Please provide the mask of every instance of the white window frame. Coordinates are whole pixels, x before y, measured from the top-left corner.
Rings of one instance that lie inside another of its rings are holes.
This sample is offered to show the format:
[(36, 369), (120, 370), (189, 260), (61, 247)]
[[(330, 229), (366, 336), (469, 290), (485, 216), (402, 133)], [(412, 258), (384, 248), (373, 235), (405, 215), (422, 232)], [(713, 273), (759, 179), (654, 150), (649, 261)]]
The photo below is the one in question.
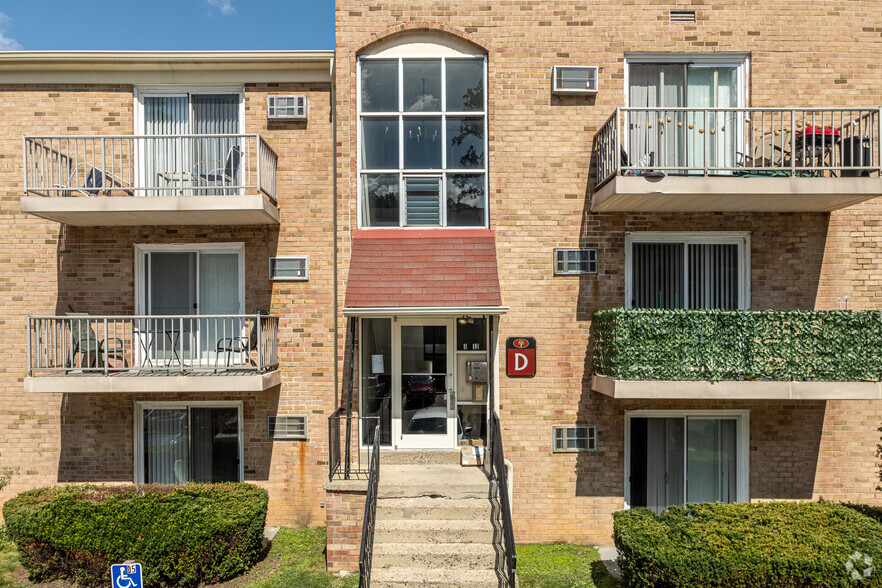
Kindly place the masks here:
[[(598, 451), (599, 443), (597, 429), (597, 425), (590, 425), (577, 424), (573, 425), (552, 425), (552, 453), (571, 453), (594, 452)], [(558, 449), (556, 443), (556, 435), (558, 431), (563, 431), (564, 435), (563, 439), (565, 446), (568, 440), (566, 432), (575, 429), (585, 429), (585, 441), (586, 447), (583, 449), (566, 447)]]
[[(245, 242), (231, 242), (229, 243), (199, 243), (177, 244), (134, 244), (135, 292), (135, 313), (139, 315), (146, 315), (150, 307), (144, 277), (147, 261), (147, 254), (155, 252), (191, 252), (197, 254), (197, 277), (199, 269), (199, 256), (201, 252), (238, 254), (239, 315), (245, 313)], [(196, 283), (196, 299), (199, 300), (199, 279)]]
[[(634, 243), (684, 243), (684, 262), (688, 261), (688, 244), (734, 244), (739, 247), (738, 264), (738, 274), (740, 282), (738, 297), (738, 310), (746, 310), (750, 308), (751, 295), (750, 280), (751, 271), (750, 240), (750, 232), (625, 232), (625, 308), (631, 308), (632, 292), (632, 251)], [(684, 279), (687, 286), (689, 281), (688, 263), (684, 263)], [(688, 308), (688, 287), (684, 304)]]
[[(149, 97), (188, 97), (188, 129), (187, 134), (192, 134), (193, 106), (191, 97), (195, 95), (216, 94), (238, 95), (239, 100), (238, 115), (238, 129), (237, 134), (242, 135), (246, 133), (245, 124), (245, 100), (244, 87), (240, 85), (143, 85), (133, 87), (134, 122), (133, 135), (142, 136), (146, 134), (145, 129), (144, 98)], [(136, 172), (137, 182), (142, 185), (151, 185), (150, 179), (143, 177), (147, 169), (147, 155), (139, 146), (139, 142), (135, 142), (135, 159), (138, 165)], [(138, 191), (137, 195), (144, 196), (151, 196), (150, 192)]]
[[(597, 248), (555, 248), (553, 253), (554, 275), (558, 276), (579, 275), (592, 275), (598, 273), (598, 267)], [(578, 261), (572, 262), (566, 259), (563, 260), (563, 269), (560, 269), (558, 255), (562, 252), (565, 254), (574, 251), (587, 253), (589, 259), (584, 261), (590, 264), (592, 261), (591, 257), (593, 256), (594, 271), (567, 270), (568, 263), (582, 263)]]
[[(750, 444), (750, 410), (634, 410), (625, 412), (625, 450), (624, 487), (624, 509), (631, 509), (631, 490), (630, 486), (631, 466), (631, 418), (729, 419), (735, 419), (737, 435), (736, 444), (736, 470), (738, 477), (736, 485), (736, 502), (748, 502), (750, 498), (749, 448)], [(684, 463), (684, 492), (686, 487), (686, 477), (688, 473)], [(684, 460), (686, 447), (684, 442)]]
[[(309, 281), (309, 255), (304, 255), (302, 256), (271, 256), (269, 259), (269, 277), (270, 281)], [(296, 260), (303, 260), (304, 264), (304, 273), (303, 277), (278, 277), (274, 275), (274, 270), (275, 262), (279, 260)]]
[(143, 453), (144, 449), (143, 440), (144, 433), (143, 428), (144, 410), (155, 409), (179, 409), (195, 407), (206, 408), (225, 408), (236, 407), (238, 411), (238, 464), (239, 482), (244, 482), (244, 436), (243, 401), (135, 401), (134, 406), (134, 484), (143, 484), (145, 478)]
[(745, 108), (749, 102), (750, 54), (745, 52), (649, 52), (645, 53), (635, 52), (626, 52), (624, 58), (625, 62), (623, 86), (624, 98), (624, 103), (626, 107), (630, 106), (630, 66), (634, 64), (660, 64), (679, 65), (688, 64), (705, 67), (735, 67), (737, 79), (737, 108)]
[(238, 134), (245, 134), (245, 100), (244, 87), (240, 85), (141, 85), (133, 88), (133, 101), (135, 115), (133, 133), (137, 135), (144, 135), (145, 123), (143, 98), (148, 97), (175, 96), (188, 97), (189, 118), (192, 122), (192, 103), (189, 99), (191, 95), (206, 94), (235, 94), (239, 96)]
[[(448, 228), (456, 230), (465, 229), (487, 229), (489, 225), (489, 204), (490, 200), (489, 183), (488, 63), (486, 54), (462, 54), (452, 55), (439, 45), (439, 53), (428, 52), (402, 56), (381, 54), (360, 56), (356, 63), (356, 113), (357, 195), (357, 221), (359, 229), (407, 229)], [(401, 110), (385, 112), (363, 112), (361, 105), (361, 67), (363, 62), (368, 60), (398, 61), (398, 100), (400, 109), (404, 102), (403, 61), (441, 60), (441, 111), (406, 112)], [(440, 169), (404, 169), (404, 117), (440, 116), (442, 137), (442, 165)], [(447, 119), (449, 117), (483, 117), (484, 155), (484, 170), (447, 168)], [(484, 176), (484, 223), (480, 226), (447, 226), (447, 174), (480, 175)], [(446, 111), (446, 61), (483, 59), (483, 111)], [(398, 133), (399, 161), (397, 170), (391, 169), (379, 170), (363, 168), (361, 143), (362, 139), (362, 117), (398, 118)], [(398, 175), (399, 195), (399, 227), (371, 227), (364, 224), (362, 176), (366, 174)], [(405, 221), (404, 192), (404, 176), (441, 176), (441, 214), (442, 224), (438, 226), (417, 225), (407, 226)]]

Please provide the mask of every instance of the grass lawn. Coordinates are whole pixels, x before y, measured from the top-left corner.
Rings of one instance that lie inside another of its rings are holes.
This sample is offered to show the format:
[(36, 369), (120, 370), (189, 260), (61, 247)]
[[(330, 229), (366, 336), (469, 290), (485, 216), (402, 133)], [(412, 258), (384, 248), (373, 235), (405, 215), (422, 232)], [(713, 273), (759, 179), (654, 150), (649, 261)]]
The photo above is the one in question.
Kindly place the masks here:
[[(358, 576), (354, 575), (344, 578), (325, 572), (325, 551), (326, 535), (324, 528), (297, 530), (282, 528), (275, 538), (267, 555), (251, 570), (243, 575), (212, 587), (235, 588), (286, 588), (294, 586), (301, 588), (354, 588), (358, 586)], [(26, 572), (18, 563), (18, 552), (0, 526), (0, 588), (9, 588), (35, 585), (28, 581)], [(68, 588), (74, 584), (64, 581), (55, 581), (38, 585), (45, 588)]]
[(618, 588), (621, 584), (609, 575), (596, 550), (590, 547), (561, 543), (556, 544), (525, 544), (517, 546), (517, 561), (518, 575), (521, 588)]
[[(301, 588), (354, 588), (358, 586), (357, 574), (343, 578), (325, 572), (325, 551), (326, 535), (324, 528), (297, 530), (282, 528), (275, 538), (267, 555), (248, 573), (223, 583), (214, 585), (219, 588), (286, 588), (294, 586)], [(524, 544), (517, 547), (519, 580), (521, 588), (619, 588), (620, 584), (607, 573), (596, 551), (590, 547), (566, 544)], [(18, 563), (18, 554), (14, 545), (6, 536), (4, 529), (0, 526), (0, 588), (15, 588), (32, 585), (27, 579), (27, 573)], [(73, 585), (63, 580), (40, 585), (45, 588), (67, 588)]]

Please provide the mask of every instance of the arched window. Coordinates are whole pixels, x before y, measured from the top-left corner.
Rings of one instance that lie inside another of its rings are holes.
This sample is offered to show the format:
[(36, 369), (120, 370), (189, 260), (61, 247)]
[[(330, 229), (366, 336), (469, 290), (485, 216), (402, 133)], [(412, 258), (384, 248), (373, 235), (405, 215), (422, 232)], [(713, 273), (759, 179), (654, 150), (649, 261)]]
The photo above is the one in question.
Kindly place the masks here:
[(464, 42), (438, 35), (409, 35), (379, 44), (360, 56), (358, 62), (359, 218), (361, 227), (487, 227), (487, 158), (486, 57)]

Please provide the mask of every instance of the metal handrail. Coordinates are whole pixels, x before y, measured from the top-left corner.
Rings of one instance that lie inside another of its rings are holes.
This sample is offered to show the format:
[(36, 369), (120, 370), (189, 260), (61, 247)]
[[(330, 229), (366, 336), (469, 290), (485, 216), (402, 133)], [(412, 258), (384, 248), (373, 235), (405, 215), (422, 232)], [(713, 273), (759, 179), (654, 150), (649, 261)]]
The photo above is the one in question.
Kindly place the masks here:
[(188, 134), (184, 135), (52, 135), (23, 137), (24, 193), (48, 197), (114, 195), (135, 196), (234, 195), (249, 191), (260, 191), (272, 201), (276, 202), (276, 174), (278, 155), (259, 134)]
[[(371, 440), (362, 436), (380, 424), (380, 416), (368, 416), (360, 417), (356, 415), (346, 416), (346, 407), (340, 407), (328, 417), (328, 480), (332, 482), (335, 478), (344, 480), (355, 479), (364, 479), (369, 475), (368, 463), (362, 464), (362, 452), (360, 448), (361, 444), (367, 445)], [(357, 427), (357, 433), (354, 440), (351, 435), (347, 443), (345, 436), (345, 428), (351, 428), (354, 423)]]
[(380, 467), (380, 428), (378, 424), (374, 430), (367, 491), (366, 495), (359, 555), (359, 561), (360, 587), (369, 588), (371, 580), (372, 559), (375, 525)]
[[(595, 136), (594, 149), (597, 168), (596, 185), (600, 186), (616, 175), (643, 175), (650, 171), (705, 176), (759, 173), (794, 176), (866, 175), (880, 172), (882, 137), (882, 109), (874, 107), (810, 108), (758, 108), (622, 107), (606, 120)], [(808, 127), (820, 132), (805, 133)]]
[[(192, 372), (212, 372), (247, 371), (262, 373), (278, 368), (278, 317), (259, 313), (226, 315), (104, 315), (72, 314), (61, 316), (27, 316), (27, 359), (29, 376), (46, 374), (70, 376), (121, 373), (182, 374)], [(250, 355), (256, 351), (256, 362)]]
[(499, 497), (502, 520), (502, 525), (504, 554), (503, 559), (504, 568), (503, 572), (507, 580), (507, 586), (514, 588), (516, 579), (517, 558), (507, 477), (500, 422), (495, 410), (490, 410), (490, 443), (488, 449), (490, 465), (490, 479), (495, 482)]

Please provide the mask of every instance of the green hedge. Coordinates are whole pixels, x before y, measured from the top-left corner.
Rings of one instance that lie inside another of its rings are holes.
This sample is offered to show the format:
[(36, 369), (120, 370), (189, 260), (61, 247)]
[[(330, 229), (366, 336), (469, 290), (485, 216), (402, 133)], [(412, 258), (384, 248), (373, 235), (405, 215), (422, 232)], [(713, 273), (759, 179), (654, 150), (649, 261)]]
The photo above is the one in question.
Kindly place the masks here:
[[(614, 513), (614, 541), (621, 555), (620, 563), (626, 585), (630, 587), (699, 587), (724, 586), (733, 588), (800, 587), (821, 587), (882, 586), (882, 524), (846, 506), (829, 503), (777, 503), (753, 504), (695, 504), (669, 508), (658, 515), (647, 509), (635, 509)], [(862, 556), (869, 555), (875, 567), (868, 579), (854, 580), (846, 565), (856, 552), (860, 554), (858, 571), (867, 568)]]
[(23, 564), (34, 579), (42, 581), (59, 577), (71, 578), (84, 585), (110, 585), (110, 565), (131, 559), (143, 563), (144, 584), (154, 586), (189, 586), (226, 579), (252, 568), (260, 552), (268, 502), (267, 491), (252, 485), (231, 483), (211, 485), (98, 487), (88, 485), (42, 488), (22, 493), (4, 504), (3, 513), (9, 535), (19, 548)]
[(706, 380), (845, 381), (882, 380), (882, 311), (756, 311), (613, 309), (596, 312), (593, 319), (594, 337), (594, 373), (621, 379), (658, 380)]

